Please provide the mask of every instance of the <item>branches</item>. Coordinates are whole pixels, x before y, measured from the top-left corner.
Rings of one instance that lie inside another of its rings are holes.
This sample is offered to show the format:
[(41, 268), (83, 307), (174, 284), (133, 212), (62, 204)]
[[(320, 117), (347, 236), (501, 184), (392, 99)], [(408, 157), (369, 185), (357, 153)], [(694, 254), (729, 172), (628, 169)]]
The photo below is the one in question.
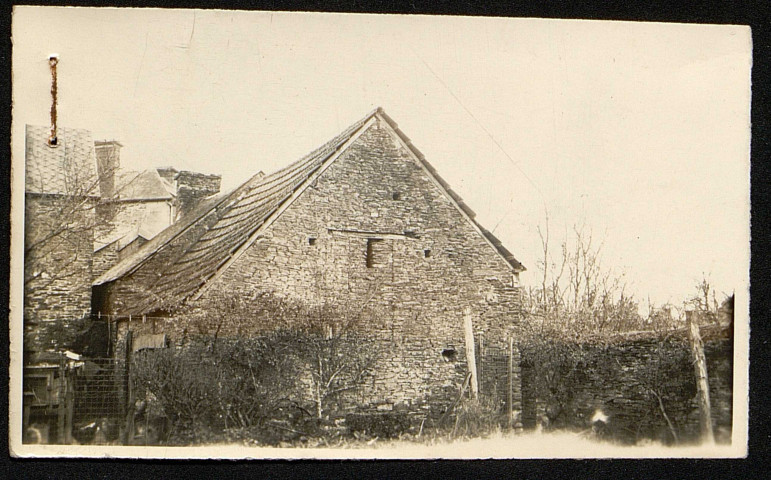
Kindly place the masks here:
[(548, 212), (547, 211), (545, 228), (538, 227), (538, 234), (541, 241), (543, 257), (539, 265), (541, 271), (539, 288), (530, 290), (527, 300), (530, 304), (530, 313), (538, 312), (540, 331), (536, 333), (541, 335), (547, 332), (576, 340), (590, 334), (611, 331), (638, 329), (643, 320), (637, 312), (637, 302), (626, 294), (624, 275), (602, 265), (601, 254), (604, 243), (596, 244), (592, 232), (584, 226), (574, 225), (569, 235), (561, 241), (558, 258), (553, 257), (552, 253)]
[(100, 185), (115, 173), (110, 170), (94, 174), (94, 166), (86, 159), (80, 162), (65, 157), (60, 166), (62, 170), (54, 173), (47, 184), (43, 177), (37, 178), (33, 172), (28, 176), (25, 210), (25, 288), (44, 289), (55, 283), (90, 271), (90, 258), (96, 236), (113, 228), (113, 221), (119, 210), (109, 199), (100, 197)]
[(214, 351), (217, 344), (243, 338), (261, 338), (270, 343), (273, 355), (295, 362), (311, 394), (317, 418), (325, 417), (330, 406), (346, 392), (353, 391), (361, 386), (377, 360), (379, 349), (366, 333), (377, 326), (383, 316), (369, 309), (369, 300), (376, 294), (376, 286), (364, 303), (333, 305), (329, 303), (310, 305), (264, 292), (249, 296), (236, 291), (227, 291), (221, 286), (209, 290), (211, 305), (203, 310), (182, 307), (180, 314), (188, 317), (195, 331), (210, 343), (210, 350)]

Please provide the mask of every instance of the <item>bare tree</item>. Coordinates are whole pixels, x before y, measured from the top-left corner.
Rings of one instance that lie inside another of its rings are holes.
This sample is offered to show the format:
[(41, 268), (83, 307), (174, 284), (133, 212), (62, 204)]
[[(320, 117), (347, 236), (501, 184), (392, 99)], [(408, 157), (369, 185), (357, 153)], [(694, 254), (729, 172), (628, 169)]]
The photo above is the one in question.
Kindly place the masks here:
[[(711, 280), (706, 274), (702, 274), (702, 278), (697, 284), (695, 288), (696, 292), (686, 299), (685, 304), (693, 307), (696, 312), (699, 323), (706, 324), (712, 323), (719, 324), (718, 317), (719, 304), (717, 300), (717, 294)], [(729, 295), (723, 295), (725, 300)]]
[(525, 300), (530, 304), (528, 310), (540, 321), (534, 322), (541, 327), (541, 334), (545, 328), (572, 338), (593, 334), (640, 328), (643, 320), (637, 312), (638, 302), (627, 293), (624, 275), (612, 269), (605, 268), (602, 263), (602, 243), (596, 244), (592, 232), (584, 226), (573, 226), (570, 236), (563, 239), (555, 257), (551, 244), (548, 211), (544, 228), (537, 227), (542, 247), (542, 259), (537, 263), (540, 270), (539, 286), (530, 290)]
[(363, 308), (337, 307), (325, 304), (311, 308), (308, 313), (300, 318), (301, 323), (293, 340), (298, 355), (307, 367), (312, 389), (317, 418), (322, 419), (327, 412), (329, 407), (348, 393), (359, 389), (371, 373), (379, 355), (379, 343), (371, 341), (371, 337), (363, 332), (363, 327), (376, 318), (371, 312), (365, 312)]
[(111, 230), (119, 208), (112, 198), (101, 196), (101, 186), (116, 173), (110, 169), (100, 169), (95, 173), (94, 166), (85, 161), (80, 162), (70, 161), (62, 167), (61, 175), (55, 185), (49, 185), (41, 178), (27, 178), (28, 189), (25, 205), (25, 275), (24, 282), (26, 288), (43, 288), (77, 273), (84, 263), (90, 261), (90, 256), (93, 251), (95, 238)]
[(337, 400), (361, 387), (377, 361), (379, 350), (377, 342), (372, 341), (372, 330), (377, 329), (379, 314), (368, 307), (368, 300), (359, 305), (322, 303), (313, 305), (280, 297), (269, 293), (257, 293), (253, 295), (225, 291), (220, 288), (212, 291), (211, 302), (206, 309), (189, 308), (182, 314), (189, 318), (193, 336), (209, 339), (212, 350), (216, 348), (219, 339), (270, 337), (272, 342), (281, 345), (280, 350), (297, 361), (300, 376), (307, 384), (317, 418), (322, 418)]

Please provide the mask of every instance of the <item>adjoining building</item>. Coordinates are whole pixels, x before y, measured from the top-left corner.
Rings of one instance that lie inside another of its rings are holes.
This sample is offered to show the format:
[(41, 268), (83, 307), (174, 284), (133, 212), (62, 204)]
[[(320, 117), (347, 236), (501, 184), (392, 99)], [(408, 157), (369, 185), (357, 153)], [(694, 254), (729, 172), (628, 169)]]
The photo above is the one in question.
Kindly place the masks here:
[(25, 133), (24, 258), (23, 340), (24, 376), (24, 425), (39, 424), (36, 437), (44, 443), (56, 436), (63, 442), (63, 424), (51, 431), (51, 418), (61, 417), (63, 403), (70, 387), (65, 378), (65, 368), (73, 357), (103, 355), (107, 324), (92, 318), (92, 284), (95, 278), (111, 267), (121, 258), (175, 222), (186, 211), (194, 208), (197, 202), (219, 191), (220, 176), (177, 171), (171, 167), (132, 173), (121, 169), (119, 152), (122, 145), (115, 141), (94, 141), (91, 132), (83, 129), (58, 128), (56, 144), (49, 144), (50, 127), (27, 125)]

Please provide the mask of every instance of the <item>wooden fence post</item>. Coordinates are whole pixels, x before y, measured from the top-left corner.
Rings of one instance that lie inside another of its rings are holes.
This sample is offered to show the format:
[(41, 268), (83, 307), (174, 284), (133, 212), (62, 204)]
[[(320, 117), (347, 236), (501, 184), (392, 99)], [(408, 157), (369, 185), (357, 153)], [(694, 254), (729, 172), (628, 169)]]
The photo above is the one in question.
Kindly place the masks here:
[(74, 411), (74, 383), (75, 381), (74, 374), (70, 368), (66, 368), (66, 390), (65, 398), (66, 406), (65, 429), (65, 444), (72, 444), (73, 421)]
[(464, 328), (466, 348), (466, 356), (469, 372), (471, 375), (470, 388), (472, 397), (475, 401), (478, 397), (478, 381), (476, 365), (476, 360), (474, 338), (473, 334), (472, 315), (470, 307), (465, 307), (464, 312)]
[(125, 421), (123, 431), (121, 434), (121, 443), (125, 445), (129, 444), (133, 440), (134, 426), (134, 406), (135, 400), (130, 376), (131, 372), (130, 365), (132, 359), (133, 337), (133, 332), (128, 328), (125, 339), (125, 357), (124, 373), (125, 377), (124, 382), (124, 391), (125, 397), (124, 401), (125, 411)]
[(475, 356), (477, 356), (477, 374), (479, 378), (478, 383), (478, 388), (480, 392), (483, 387), (484, 380), (483, 379), (485, 370), (484, 359), (486, 354), (485, 350), (484, 335), (482, 331), (478, 336), (478, 350), (475, 350)]
[(61, 357), (59, 368), (58, 398), (57, 419), (57, 444), (66, 444), (65, 424), (66, 422), (66, 396), (67, 398), (65, 372), (66, 360), (64, 356)]
[(508, 370), (508, 378), (507, 401), (507, 408), (508, 428), (511, 429), (513, 425), (513, 336), (509, 336), (509, 341)]
[(686, 311), (686, 321), (688, 329), (688, 333), (695, 373), (695, 377), (697, 389), (697, 401), (699, 410), (701, 438), (704, 443), (714, 444), (714, 438), (711, 419), (711, 409), (709, 393), (708, 375), (706, 362), (702, 340), (700, 336), (698, 323), (694, 317), (696, 317), (696, 311)]

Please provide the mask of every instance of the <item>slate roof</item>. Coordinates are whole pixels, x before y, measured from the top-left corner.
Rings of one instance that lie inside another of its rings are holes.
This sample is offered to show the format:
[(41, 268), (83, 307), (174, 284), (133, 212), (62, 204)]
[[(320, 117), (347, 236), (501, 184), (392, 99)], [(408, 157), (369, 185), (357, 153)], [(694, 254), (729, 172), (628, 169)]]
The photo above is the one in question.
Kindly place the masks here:
[(55, 148), (48, 145), (50, 127), (26, 125), (25, 138), (25, 192), (30, 193), (99, 196), (99, 186), (97, 181), (96, 160), (92, 135), (88, 130), (60, 127), (57, 131), (58, 144)]
[(149, 169), (140, 172), (134, 171), (121, 171), (117, 172), (115, 186), (118, 200), (126, 201), (159, 200), (171, 200), (176, 194), (174, 187), (161, 177), (156, 169)]
[(140, 225), (136, 225), (117, 232), (113, 232), (108, 236), (96, 237), (94, 241), (94, 252), (97, 252), (110, 245), (117, 242), (117, 250), (121, 250), (130, 244), (135, 240), (140, 237), (146, 240), (153, 238), (154, 233), (144, 228)]
[(307, 180), (372, 118), (377, 115), (389, 123), (454, 200), (516, 271), (521, 271), (525, 268), (508, 252), (494, 236), (482, 228), (473, 220), (474, 214), (437, 174), (423, 156), (399, 130), (396, 124), (380, 109), (376, 109), (325, 144), (299, 160), (284, 168), (266, 176), (259, 173), (231, 192), (214, 196), (204, 200), (198, 208), (142, 246), (132, 255), (124, 259), (97, 279), (93, 285), (109, 283), (134, 272), (155, 254), (163, 249), (173, 240), (203, 224), (209, 227), (200, 229), (201, 233), (188, 239), (185, 248), (167, 263), (168, 267), (156, 277), (153, 284), (142, 286), (153, 295), (143, 296), (143, 304), (130, 306), (132, 313), (141, 314), (151, 313), (165, 305), (172, 305), (193, 295), (230, 260), (233, 256), (285, 202)]

